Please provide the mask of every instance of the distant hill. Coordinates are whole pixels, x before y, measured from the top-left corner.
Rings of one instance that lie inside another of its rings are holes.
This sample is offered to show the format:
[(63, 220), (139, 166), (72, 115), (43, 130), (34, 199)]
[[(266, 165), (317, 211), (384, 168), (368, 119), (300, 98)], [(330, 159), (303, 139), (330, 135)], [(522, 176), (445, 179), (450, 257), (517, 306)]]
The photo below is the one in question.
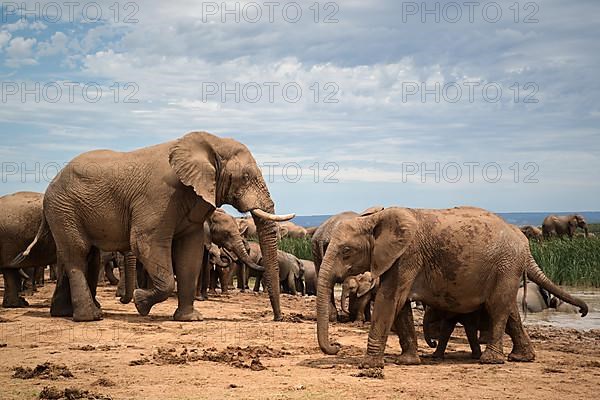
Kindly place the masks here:
[[(496, 213), (501, 217), (511, 224), (519, 225), (529, 225), (540, 226), (547, 215), (552, 214), (559, 215), (582, 214), (588, 223), (600, 223), (600, 212), (593, 211), (595, 212), (525, 212), (503, 213)], [(292, 221), (297, 224), (306, 227), (319, 225), (332, 215), (312, 215), (310, 216), (296, 216)]]

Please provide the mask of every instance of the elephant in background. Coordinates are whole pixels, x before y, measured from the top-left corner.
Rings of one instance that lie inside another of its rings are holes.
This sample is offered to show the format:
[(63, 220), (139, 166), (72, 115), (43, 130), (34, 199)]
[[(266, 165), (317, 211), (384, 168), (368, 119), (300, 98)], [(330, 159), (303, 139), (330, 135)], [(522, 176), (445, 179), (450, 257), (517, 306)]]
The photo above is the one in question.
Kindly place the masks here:
[(147, 315), (155, 304), (166, 300), (175, 289), (175, 274), (178, 280), (178, 306), (173, 316), (177, 321), (197, 321), (203, 319), (193, 305), (204, 249), (199, 243), (204, 243), (204, 223), (217, 208), (229, 203), (241, 212), (251, 212), (256, 224), (266, 270), (265, 277), (275, 320), (282, 320), (278, 284), (270, 284), (278, 280), (276, 223), (291, 219), (294, 215), (274, 216), (274, 205), (260, 170), (249, 150), (242, 144), (232, 139), (221, 138), (205, 132), (191, 132), (176, 140), (129, 152), (102, 150), (85, 153), (72, 160), (50, 183), (44, 197), (44, 216), (37, 236), (17, 261), (27, 260), (39, 243), (39, 239), (52, 232), (57, 246), (59, 279), (51, 304), (51, 314), (55, 316), (72, 316), (74, 321), (89, 321), (101, 319), (102, 313), (95, 299), (95, 283), (92, 276), (98, 276), (97, 265), (91, 261), (100, 250), (130, 252), (142, 263), (153, 284), (150, 289), (136, 289), (132, 296), (139, 315)]
[(542, 240), (543, 234), (542, 230), (539, 228), (534, 226), (528, 225), (520, 227), (521, 232), (529, 239), (538, 240), (538, 241)]
[(530, 361), (536, 358), (531, 342), (523, 327), (515, 300), (520, 281), (524, 273), (533, 281), (560, 298), (579, 307), (582, 317), (587, 314), (588, 308), (584, 301), (572, 296), (550, 281), (543, 273), (531, 255), (529, 242), (519, 230), (491, 212), (473, 207), (459, 207), (443, 210), (413, 209), (393, 207), (366, 216), (350, 218), (340, 222), (333, 233), (318, 276), (317, 313), (317, 335), (320, 348), (327, 354), (337, 354), (339, 347), (329, 342), (329, 307), (331, 291), (335, 282), (367, 271), (380, 280), (373, 310), (366, 355), (362, 367), (383, 367), (383, 357), (388, 334), (393, 326), (399, 336), (402, 353), (396, 362), (407, 364), (419, 363), (416, 336), (409, 299), (422, 302), (442, 311), (464, 314), (474, 312), (484, 306), (490, 317), (490, 339), (480, 359), (481, 363), (503, 363), (502, 337), (506, 328), (514, 344), (509, 359), (515, 361)]
[(101, 259), (100, 263), (101, 267), (101, 271), (100, 273), (101, 277), (105, 277), (108, 281), (110, 285), (118, 285), (120, 281), (114, 274), (114, 270), (115, 268), (119, 269), (124, 262), (124, 257), (118, 252), (107, 252), (101, 251), (100, 254)]
[(312, 227), (308, 227), (306, 228), (307, 236), (312, 237), (316, 231), (319, 227), (318, 226), (314, 226)]
[(252, 218), (245, 217), (240, 218), (236, 218), (236, 223), (238, 224), (238, 228), (243, 237), (247, 239), (256, 238), (257, 232), (256, 226)]
[(279, 224), (281, 232), (281, 237), (300, 238), (305, 238), (307, 235), (307, 230), (303, 227), (289, 221), (285, 222)]
[[(280, 250), (278, 251), (279, 281), (283, 288), (284, 292), (294, 295), (298, 295), (298, 292), (302, 293), (303, 289), (303, 284), (302, 280), (304, 272), (304, 265), (298, 258), (291, 254)], [(259, 292), (261, 283), (263, 279), (263, 274), (258, 270), (252, 271), (252, 275), (256, 278), (253, 291)], [(259, 258), (259, 264), (261, 261)]]
[[(345, 279), (342, 285), (341, 308), (344, 313), (349, 316), (350, 321), (355, 321), (366, 322), (371, 320), (371, 304), (375, 297), (377, 289), (378, 280), (374, 279), (369, 271), (355, 276), (351, 276)], [(346, 307), (346, 300), (348, 300), (348, 307)]]
[(35, 275), (35, 268), (40, 268), (56, 262), (56, 249), (52, 235), (48, 232), (39, 235), (38, 245), (25, 262), (15, 266), (13, 261), (35, 238), (42, 220), (43, 212), (43, 194), (32, 192), (18, 192), (0, 197), (0, 242), (0, 267), (3, 273), (4, 285), (3, 307), (11, 308), (16, 307), (24, 307), (28, 305), (27, 301), (19, 295), (23, 273), (22, 269), (32, 269), (30, 274)]
[[(541, 288), (534, 282), (527, 282), (527, 291), (525, 299), (525, 305), (527, 309), (527, 312), (531, 312), (535, 313), (540, 312), (548, 308), (550, 297), (547, 291)], [(523, 306), (524, 287), (520, 287), (518, 290), (516, 303), (521, 307)]]
[(317, 279), (315, 267), (314, 262), (308, 260), (300, 259), (304, 266), (304, 287), (305, 289), (303, 295), (316, 296), (317, 292), (316, 287), (317, 289)]
[[(374, 206), (365, 210), (360, 214), (353, 211), (346, 211), (332, 216), (325, 221), (317, 228), (312, 236), (311, 242), (311, 246), (316, 273), (318, 278), (320, 268), (334, 231), (335, 231), (339, 223), (345, 220), (360, 216), (365, 216), (381, 210), (383, 208), (379, 206)], [(332, 287), (330, 298), (330, 308), (329, 317), (331, 322), (338, 320), (338, 313), (335, 304), (335, 297)]]
[(566, 234), (572, 239), (577, 228), (581, 228), (584, 230), (584, 234), (587, 239), (588, 235), (588, 226), (583, 216), (576, 214), (573, 215), (563, 216), (550, 215), (545, 218), (542, 225), (543, 237), (546, 238), (555, 235), (561, 238)]
[(230, 266), (234, 262), (233, 257), (225, 253), (227, 252), (216, 245), (216, 244), (212, 243), (209, 249), (209, 257), (208, 257), (210, 269), (210, 275), (209, 294), (216, 295), (216, 288), (220, 285), (221, 291), (224, 295), (228, 294), (228, 282)]
[[(431, 347), (436, 349), (431, 356), (432, 358), (443, 359), (448, 342), (457, 323), (460, 323), (464, 328), (471, 351), (471, 358), (478, 359), (481, 357), (481, 350), (480, 343), (484, 343), (488, 340), (482, 338), (487, 334), (489, 336), (489, 316), (484, 308), (465, 314), (460, 314), (448, 312), (426, 306), (423, 321), (423, 332), (426, 343)], [(482, 339), (478, 339), (478, 331), (481, 331)], [(439, 340), (436, 343), (435, 339)]]

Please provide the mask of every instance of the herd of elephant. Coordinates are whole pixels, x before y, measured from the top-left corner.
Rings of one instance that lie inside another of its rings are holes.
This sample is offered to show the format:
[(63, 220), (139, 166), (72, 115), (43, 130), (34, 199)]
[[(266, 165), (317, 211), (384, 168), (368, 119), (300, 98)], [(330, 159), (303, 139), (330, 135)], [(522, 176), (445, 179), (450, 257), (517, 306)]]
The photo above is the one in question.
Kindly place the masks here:
[[(552, 237), (556, 237), (563, 238), (565, 235), (572, 239), (575, 235), (582, 235), (586, 238), (595, 237), (594, 233), (589, 233), (587, 223), (583, 216), (576, 214), (562, 216), (550, 215), (545, 218), (541, 227), (537, 227), (530, 225), (526, 225), (519, 228), (527, 238), (537, 240), (548, 239)], [(583, 229), (583, 233), (576, 232), (578, 227), (579, 228)]]
[[(53, 265), (57, 281), (50, 305), (50, 316), (71, 317), (75, 321), (93, 321), (103, 318), (96, 292), (102, 270), (114, 282), (110, 265), (121, 264), (119, 299), (124, 304), (133, 301), (139, 315), (147, 315), (155, 304), (166, 300), (176, 290), (178, 302), (173, 318), (179, 321), (202, 321), (202, 316), (193, 303), (215, 293), (218, 286), (226, 293), (236, 275), (239, 290), (247, 290), (248, 276), (256, 276), (255, 291), (262, 284), (268, 294), (275, 321), (282, 320), (280, 293), (317, 295), (317, 340), (324, 354), (337, 354), (340, 345), (330, 343), (329, 323), (339, 318), (333, 287), (342, 282), (341, 311), (353, 320), (371, 320), (363, 367), (383, 367), (383, 357), (389, 332), (398, 335), (402, 351), (395, 362), (403, 364), (420, 363), (411, 302), (418, 302), (425, 306), (424, 331), (427, 342), (437, 347), (435, 356), (442, 356), (455, 323), (464, 325), (474, 356), (484, 363), (504, 363), (502, 336), (506, 331), (514, 344), (508, 360), (529, 362), (536, 357), (529, 337), (523, 327), (516, 300), (521, 281), (528, 279), (560, 300), (577, 307), (583, 317), (589, 312), (586, 304), (549, 281), (532, 257), (527, 237), (517, 228), (485, 210), (469, 206), (442, 210), (372, 207), (360, 213), (349, 211), (335, 215), (316, 228), (306, 229), (288, 222), (295, 214), (278, 215), (261, 171), (249, 150), (242, 143), (203, 132), (191, 132), (176, 140), (126, 153), (103, 150), (88, 152), (75, 158), (52, 180), (45, 193), (22, 192), (0, 197), (0, 263), (5, 281), (4, 307), (20, 307), (26, 304), (18, 292), (26, 269)], [(301, 260), (277, 249), (278, 238), (286, 235), (293, 237), (311, 236), (313, 261)], [(574, 229), (570, 217), (548, 217), (544, 223), (543, 235), (573, 235), (577, 226), (588, 229), (581, 217), (577, 216)], [(252, 218), (235, 218), (219, 208), (226, 203)], [(482, 353), (480, 343), (488, 344)]]

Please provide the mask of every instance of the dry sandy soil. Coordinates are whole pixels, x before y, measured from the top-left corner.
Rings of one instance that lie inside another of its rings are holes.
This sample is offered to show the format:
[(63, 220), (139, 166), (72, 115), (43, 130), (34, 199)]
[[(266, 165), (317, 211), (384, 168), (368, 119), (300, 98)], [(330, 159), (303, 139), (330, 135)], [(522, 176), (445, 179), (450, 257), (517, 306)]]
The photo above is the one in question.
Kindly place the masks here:
[[(332, 324), (331, 336), (344, 346), (338, 356), (324, 356), (316, 343), (315, 297), (295, 297), (284, 295), (282, 301), (287, 322), (273, 323), (267, 296), (235, 292), (229, 297), (216, 297), (196, 305), (206, 320), (195, 323), (181, 323), (170, 320), (177, 304), (175, 297), (156, 306), (148, 317), (139, 317), (133, 304), (121, 305), (114, 296), (115, 287), (100, 287), (98, 299), (103, 306), (104, 320), (90, 323), (74, 323), (68, 319), (49, 317), (49, 301), (54, 285), (47, 284), (32, 296), (28, 296), (31, 307), (24, 309), (0, 309), (0, 399), (36, 399), (43, 390), (43, 398), (60, 398), (61, 394), (73, 398), (150, 399), (214, 399), (218, 398), (279, 399), (398, 399), (496, 399), (500, 398), (573, 399), (598, 398), (600, 391), (600, 329), (585, 332), (547, 327), (527, 327), (537, 350), (537, 360), (532, 363), (508, 363), (495, 366), (481, 365), (469, 358), (468, 345), (461, 328), (457, 328), (449, 346), (446, 360), (440, 362), (424, 359), (421, 366), (398, 366), (391, 362), (400, 351), (396, 337), (390, 336), (387, 349), (388, 358), (383, 379), (360, 377), (357, 365), (365, 350), (368, 327), (357, 324)], [(418, 346), (423, 354), (432, 353), (420, 337)]]

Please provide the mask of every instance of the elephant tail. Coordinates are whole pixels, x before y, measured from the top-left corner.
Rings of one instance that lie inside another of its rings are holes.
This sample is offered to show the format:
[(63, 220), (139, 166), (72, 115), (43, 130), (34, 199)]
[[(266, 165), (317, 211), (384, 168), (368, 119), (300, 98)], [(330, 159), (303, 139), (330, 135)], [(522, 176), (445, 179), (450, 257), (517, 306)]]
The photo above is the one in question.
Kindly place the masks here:
[(48, 241), (47, 239), (53, 237), (46, 219), (44, 214), (42, 216), (42, 220), (37, 233), (32, 243), (22, 252), (18, 254), (12, 261), (10, 265), (14, 267), (18, 266), (24, 262), (34, 250), (40, 249), (45, 246)]
[(544, 274), (531, 255), (529, 255), (529, 260), (526, 271), (526, 274), (528, 278), (542, 288), (546, 290), (562, 300), (578, 307), (582, 317), (586, 316), (588, 312), (588, 306), (584, 301), (571, 295), (556, 285)]
[(525, 320), (527, 316), (527, 303), (526, 299), (527, 295), (527, 271), (523, 271), (523, 289), (522, 304), (521, 304), (524, 316)]

